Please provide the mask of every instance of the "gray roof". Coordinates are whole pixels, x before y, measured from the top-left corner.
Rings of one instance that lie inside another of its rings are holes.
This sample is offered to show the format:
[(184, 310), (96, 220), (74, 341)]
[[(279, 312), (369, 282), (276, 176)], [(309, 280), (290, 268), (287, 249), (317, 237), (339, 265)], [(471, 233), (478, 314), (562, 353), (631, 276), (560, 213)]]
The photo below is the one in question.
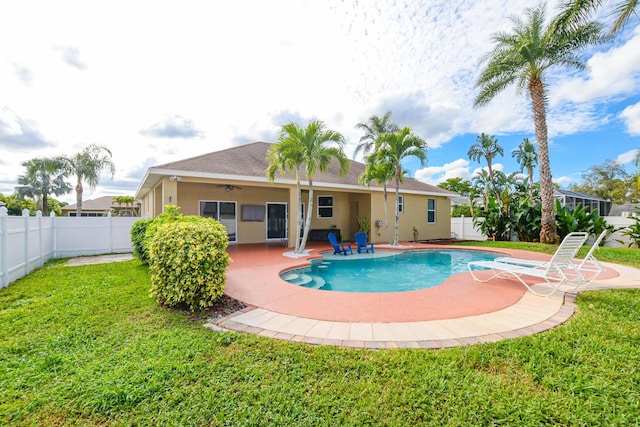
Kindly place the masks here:
[[(267, 182), (266, 171), (268, 164), (266, 157), (267, 151), (271, 144), (264, 142), (255, 142), (156, 166), (150, 168), (145, 181), (153, 174), (164, 175), (181, 173), (189, 176), (216, 177), (223, 175), (229, 175), (237, 179), (246, 179)], [(335, 159), (326, 173), (318, 172), (314, 178), (314, 185), (324, 185), (339, 184), (343, 186), (357, 186), (362, 188), (358, 181), (366, 166), (362, 163), (351, 160), (351, 168), (345, 177), (339, 177), (339, 164)], [(448, 197), (455, 196), (456, 194), (432, 185), (418, 181), (412, 178), (405, 178), (399, 187), (405, 191), (421, 192)], [(276, 181), (279, 178), (293, 180), (295, 175), (291, 174), (283, 176), (276, 174)], [(382, 188), (372, 183), (371, 188)], [(145, 186), (144, 182), (139, 189), (138, 194)]]

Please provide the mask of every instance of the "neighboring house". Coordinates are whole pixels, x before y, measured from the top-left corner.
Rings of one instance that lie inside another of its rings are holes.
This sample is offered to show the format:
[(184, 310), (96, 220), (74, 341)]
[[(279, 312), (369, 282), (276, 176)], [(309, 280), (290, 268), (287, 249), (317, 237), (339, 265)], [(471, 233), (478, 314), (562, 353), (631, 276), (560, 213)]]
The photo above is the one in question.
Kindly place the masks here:
[[(135, 202), (133, 206), (120, 205), (112, 200), (115, 196), (104, 196), (93, 200), (84, 200), (82, 203), (82, 209), (81, 216), (96, 217), (106, 216), (109, 211), (111, 211), (113, 216), (124, 216), (131, 217), (140, 215), (140, 202)], [(63, 216), (76, 216), (77, 204), (72, 204), (61, 208)]]
[[(270, 143), (256, 142), (149, 168), (134, 197), (141, 202), (141, 216), (152, 217), (162, 213), (165, 205), (171, 204), (179, 206), (184, 215), (199, 215), (216, 218), (226, 227), (231, 243), (261, 243), (287, 240), (289, 235), (295, 235), (296, 223), (290, 219), (305, 214), (308, 204), (308, 182), (303, 180), (302, 206), (296, 207), (296, 184), (294, 175), (281, 176), (277, 172), (275, 182), (268, 182), (265, 172), (268, 166), (266, 155)], [(328, 232), (334, 232), (346, 240), (352, 240), (358, 229), (356, 218), (364, 216), (368, 218), (371, 225), (369, 239), (376, 242), (387, 242), (384, 220), (383, 187), (372, 184), (369, 188), (359, 185), (358, 180), (365, 168), (364, 164), (352, 160), (349, 173), (344, 177), (338, 176), (338, 164), (334, 161), (327, 173), (318, 173), (313, 180), (314, 195), (313, 212), (308, 240), (326, 241)], [(417, 240), (451, 238), (450, 200), (455, 194), (440, 188), (406, 177), (401, 187), (399, 239), (405, 241), (414, 240), (414, 226), (418, 231)], [(388, 204), (391, 233), (394, 233), (395, 196), (393, 183), (389, 183)], [(293, 240), (287, 244), (293, 247)]]
[(609, 213), (609, 216), (614, 216), (627, 217), (634, 216), (640, 214), (640, 203), (631, 204), (633, 203), (629, 203), (627, 204), (613, 205)]
[(597, 210), (600, 216), (608, 216), (612, 205), (611, 201), (603, 199), (590, 195), (562, 189), (554, 189), (554, 197), (560, 201), (561, 205), (566, 207), (572, 210), (581, 206), (587, 206), (589, 211)]

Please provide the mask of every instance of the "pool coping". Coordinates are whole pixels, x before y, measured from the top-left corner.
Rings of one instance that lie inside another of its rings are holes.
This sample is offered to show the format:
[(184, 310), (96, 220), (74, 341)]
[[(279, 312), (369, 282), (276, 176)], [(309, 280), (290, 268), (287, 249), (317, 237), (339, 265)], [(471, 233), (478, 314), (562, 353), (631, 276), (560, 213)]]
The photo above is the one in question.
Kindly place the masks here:
[[(516, 302), (498, 310), (461, 317), (406, 321), (396, 321), (392, 319), (371, 321), (324, 319), (322, 315), (306, 316), (297, 314), (294, 307), (277, 310), (267, 304), (250, 304), (243, 310), (218, 319), (212, 319), (205, 326), (214, 329), (222, 328), (233, 331), (258, 335), (283, 340), (311, 344), (374, 349), (395, 348), (413, 348), (436, 349), (499, 341), (542, 332), (564, 323), (575, 313), (577, 293), (587, 290), (622, 288), (640, 288), (640, 270), (630, 267), (607, 263), (602, 263), (608, 268), (608, 276), (576, 291), (566, 291), (560, 290), (550, 297), (540, 297), (524, 290)], [(306, 259), (279, 263), (274, 259), (266, 269), (259, 270), (262, 283), (286, 283), (277, 275), (283, 270), (282, 265), (303, 266)], [(481, 250), (522, 255), (523, 251), (497, 250), (490, 248), (477, 248)], [(453, 248), (445, 245), (420, 245), (417, 249)], [(545, 258), (544, 254), (527, 253), (533, 258)], [(237, 250), (235, 256), (241, 256)], [(454, 248), (466, 250), (470, 248)]]

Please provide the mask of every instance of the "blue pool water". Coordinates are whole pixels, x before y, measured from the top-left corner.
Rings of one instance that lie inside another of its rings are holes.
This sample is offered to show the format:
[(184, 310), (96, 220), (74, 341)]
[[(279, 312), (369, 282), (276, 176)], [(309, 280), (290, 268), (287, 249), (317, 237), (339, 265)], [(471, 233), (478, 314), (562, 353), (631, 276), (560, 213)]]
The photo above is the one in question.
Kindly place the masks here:
[(362, 255), (358, 255), (312, 261), (311, 266), (286, 271), (281, 274), (281, 278), (293, 284), (322, 290), (356, 292), (397, 292), (429, 288), (439, 285), (451, 275), (467, 271), (467, 262), (481, 260), (492, 260), (499, 255), (490, 252), (459, 250), (426, 250), (422, 251), (414, 251), (394, 252), (387, 256), (373, 258)]

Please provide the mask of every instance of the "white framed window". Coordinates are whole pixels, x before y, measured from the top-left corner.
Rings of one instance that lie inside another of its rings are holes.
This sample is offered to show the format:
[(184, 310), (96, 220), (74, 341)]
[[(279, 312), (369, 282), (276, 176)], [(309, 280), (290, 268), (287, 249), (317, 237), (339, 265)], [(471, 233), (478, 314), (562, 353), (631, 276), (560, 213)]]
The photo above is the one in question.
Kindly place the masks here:
[(400, 195), (398, 197), (398, 211), (399, 213), (403, 213), (404, 207), (404, 196)]
[(326, 219), (333, 218), (333, 196), (326, 196), (318, 196), (318, 209), (317, 214), (318, 218)]
[(436, 199), (431, 198), (427, 198), (427, 223), (430, 224), (436, 223)]
[(236, 202), (224, 201), (199, 201), (199, 215), (208, 218), (213, 218), (217, 220), (226, 228), (229, 241), (234, 243), (237, 242), (237, 209)]

